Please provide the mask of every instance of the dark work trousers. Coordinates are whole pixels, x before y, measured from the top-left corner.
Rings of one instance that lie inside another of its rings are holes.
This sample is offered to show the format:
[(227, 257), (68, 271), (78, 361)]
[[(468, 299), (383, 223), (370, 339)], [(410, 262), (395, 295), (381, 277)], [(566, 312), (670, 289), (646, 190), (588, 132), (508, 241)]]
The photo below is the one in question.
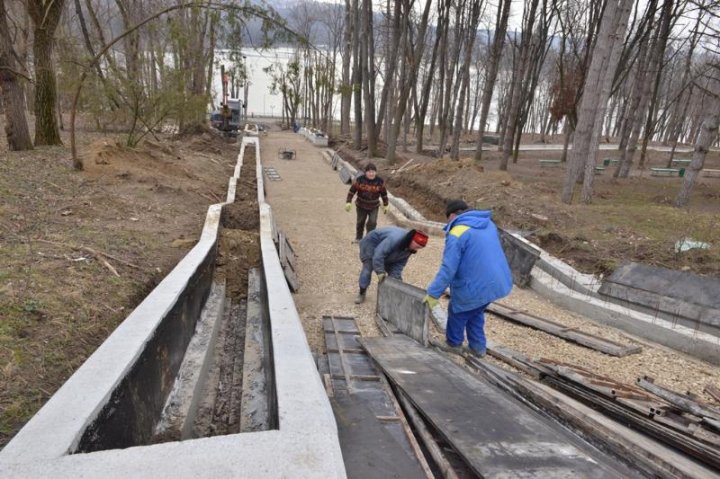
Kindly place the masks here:
[(356, 239), (359, 240), (363, 238), (363, 231), (366, 227), (366, 234), (372, 231), (376, 228), (379, 206), (371, 210), (367, 210), (356, 206), (357, 219), (356, 228)]

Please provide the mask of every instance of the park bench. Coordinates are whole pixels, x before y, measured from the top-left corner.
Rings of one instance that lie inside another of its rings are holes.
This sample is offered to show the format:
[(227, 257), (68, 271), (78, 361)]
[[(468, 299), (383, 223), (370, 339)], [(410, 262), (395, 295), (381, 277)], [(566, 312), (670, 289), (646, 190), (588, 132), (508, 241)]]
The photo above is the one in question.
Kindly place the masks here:
[(606, 168), (606, 166), (595, 166), (594, 169), (594, 174), (597, 175), (601, 175), (604, 171)]
[(681, 159), (677, 158), (679, 159), (673, 159), (670, 163), (674, 166), (689, 166), (692, 160), (690, 159)]
[(548, 159), (543, 159), (539, 160), (540, 167), (551, 166), (560, 166), (561, 162), (560, 160)]
[(618, 165), (620, 163), (620, 159), (616, 158), (604, 158), (603, 161), (603, 166), (605, 166), (605, 167)]
[(720, 178), (720, 169), (703, 169), (703, 177), (707, 177)]
[(656, 167), (654, 168), (650, 168), (651, 172), (651, 176), (674, 176), (683, 177), (685, 173), (685, 168), (675, 169), (677, 168), (660, 168)]

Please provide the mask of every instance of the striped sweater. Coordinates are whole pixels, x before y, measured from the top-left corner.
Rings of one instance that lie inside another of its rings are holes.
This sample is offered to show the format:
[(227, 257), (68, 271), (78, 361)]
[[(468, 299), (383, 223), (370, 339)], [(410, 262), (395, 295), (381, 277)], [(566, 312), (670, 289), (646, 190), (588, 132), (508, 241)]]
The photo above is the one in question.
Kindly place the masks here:
[(379, 199), (382, 198), (383, 205), (388, 206), (388, 198), (387, 191), (384, 184), (384, 180), (377, 175), (373, 180), (368, 179), (365, 175), (361, 175), (354, 180), (348, 193), (346, 202), (350, 203), (354, 195), (357, 194), (356, 207), (367, 210), (372, 210), (379, 207), (380, 203)]

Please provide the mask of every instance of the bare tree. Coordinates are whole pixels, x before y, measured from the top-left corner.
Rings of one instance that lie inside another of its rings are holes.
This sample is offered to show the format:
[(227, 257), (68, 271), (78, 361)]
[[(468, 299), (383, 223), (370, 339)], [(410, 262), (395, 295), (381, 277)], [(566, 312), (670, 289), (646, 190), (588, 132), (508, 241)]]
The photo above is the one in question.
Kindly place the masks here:
[(512, 152), (513, 141), (518, 122), (521, 112), (523, 91), (528, 85), (523, 83), (526, 77), (530, 60), (532, 42), (536, 41), (533, 32), (536, 27), (536, 22), (539, 0), (527, 0), (523, 14), (523, 25), (520, 43), (517, 49), (518, 53), (518, 57), (513, 72), (513, 80), (510, 101), (508, 108), (503, 145), (503, 154), (500, 165), (500, 170), (507, 170), (509, 156)]
[(688, 204), (690, 195), (694, 186), (700, 170), (703, 168), (706, 155), (710, 147), (718, 136), (718, 130), (720, 123), (720, 103), (716, 96), (715, 101), (709, 102), (708, 115), (703, 122), (695, 144), (694, 152), (692, 160), (689, 166), (686, 170), (682, 187), (675, 201), (675, 206), (679, 207), (683, 207)]
[(362, 43), (361, 39), (364, 34), (361, 31), (361, 13), (359, 7), (359, 0), (352, 0), (353, 20), (353, 31), (352, 38), (353, 60), (352, 87), (353, 93), (355, 130), (354, 131), (354, 148), (359, 151), (362, 146), (363, 117), (362, 100), (362, 92), (363, 64), (361, 60), (361, 49)]
[(350, 64), (352, 55), (353, 23), (354, 13), (352, 9), (352, 5), (351, 0), (345, 0), (345, 8), (343, 46), (341, 55), (342, 59), (342, 75), (340, 88), (341, 100), (340, 118), (341, 120), (341, 134), (345, 135), (350, 133), (350, 115), (352, 92), (352, 87), (350, 75)]
[(695, 144), (693, 158), (685, 174), (683, 185), (675, 201), (675, 206), (682, 207), (687, 205), (698, 175), (704, 164), (705, 158), (710, 147), (718, 137), (720, 125), (720, 60), (720, 5), (714, 0), (696, 0), (695, 4), (703, 17), (702, 22), (707, 30), (704, 48), (710, 53), (708, 63), (703, 70), (703, 75), (695, 83), (697, 88), (702, 91), (704, 100), (701, 113), (704, 118), (698, 132)]
[(477, 148), (475, 155), (475, 160), (479, 162), (482, 158), (482, 149), (483, 137), (486, 130), (486, 125), (500, 62), (505, 40), (511, 5), (511, 0), (499, 0), (493, 42), (489, 52), (489, 65), (488, 65), (483, 86), (479, 124)]
[[(398, 102), (391, 125), (386, 126), (392, 130), (389, 137), (386, 156), (389, 162), (394, 162), (398, 135), (402, 119), (406, 112), (409, 96), (417, 82), (418, 73), (424, 50), (432, 1), (426, 0), (422, 16), (418, 27), (418, 31), (414, 48), (408, 34), (405, 44), (406, 59), (403, 63), (403, 73), (398, 81), (400, 85), (398, 98)], [(412, 3), (411, 1), (403, 0), (404, 6), (404, 10), (409, 13)], [(420, 131), (418, 138), (418, 142), (422, 148), (422, 131)], [(406, 32), (411, 32), (410, 25), (405, 25)], [(409, 125), (410, 118), (408, 114), (406, 119)], [(404, 21), (409, 22), (409, 14)]]
[(451, 158), (459, 160), (459, 145), (461, 133), (463, 128), (462, 121), (464, 113), (465, 99), (469, 87), (470, 73), (470, 67), (472, 60), (472, 54), (477, 36), (477, 30), (482, 4), (482, 0), (470, 0), (467, 33), (465, 40), (463, 64), (460, 68), (458, 75), (461, 81), (459, 101), (457, 101), (455, 117), (453, 127), (453, 139), (451, 149)]
[(593, 175), (599, 134), (613, 77), (620, 57), (621, 44), (625, 36), (625, 31), (632, 4), (632, 0), (607, 0), (592, 54), (592, 59), (585, 79), (571, 156), (567, 166), (562, 196), (562, 201), (569, 204), (572, 200), (576, 182), (584, 169), (588, 188), (586, 192), (591, 196), (593, 179), (587, 180), (587, 164)]
[(2, 101), (5, 111), (5, 130), (9, 149), (14, 151), (29, 150), (33, 148), (26, 117), (26, 108), (24, 92), (20, 82), (23, 76), (19, 71), (19, 67), (16, 58), (16, 53), (13, 48), (13, 37), (10, 32), (4, 0), (0, 0), (0, 90), (2, 94)]

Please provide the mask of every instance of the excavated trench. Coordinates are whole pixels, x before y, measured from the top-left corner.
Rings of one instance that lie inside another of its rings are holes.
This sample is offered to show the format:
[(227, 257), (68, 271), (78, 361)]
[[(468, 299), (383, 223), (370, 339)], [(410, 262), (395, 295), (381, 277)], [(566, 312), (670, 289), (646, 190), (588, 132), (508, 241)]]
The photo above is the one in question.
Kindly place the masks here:
[(207, 437), (241, 432), (242, 416), (245, 412), (242, 406), (244, 366), (248, 309), (249, 272), (253, 270), (253, 276), (260, 278), (261, 260), (259, 237), (259, 215), (257, 197), (255, 148), (246, 148), (240, 178), (237, 183), (236, 202), (223, 208), (215, 277), (216, 282), (225, 282), (225, 311), (220, 320), (218, 335), (214, 347), (212, 365), (209, 370), (207, 379), (201, 393), (202, 398), (192, 428), (192, 437)]
[(247, 147), (244, 153), (243, 164), (237, 184), (235, 202), (223, 207), (213, 281), (215, 285), (224, 285), (224, 307), (221, 315), (217, 316), (216, 336), (208, 351), (207, 372), (197, 393), (198, 397), (191, 399), (197, 405), (184, 419), (184, 423), (158, 432), (154, 441), (163, 441), (231, 434), (276, 428), (270, 358), (269, 321), (262, 268), (259, 228), (260, 224), (257, 196), (256, 167), (256, 152), (254, 147)]
[(161, 323), (112, 395), (110, 402), (84, 431), (76, 452), (87, 452), (277, 428), (277, 418), (266, 289), (263, 274), (259, 231), (260, 224), (256, 174), (256, 148), (245, 147), (242, 167), (236, 185), (235, 202), (223, 206), (216, 244), (185, 282), (173, 281), (182, 292), (171, 310), (157, 313), (164, 315)]

